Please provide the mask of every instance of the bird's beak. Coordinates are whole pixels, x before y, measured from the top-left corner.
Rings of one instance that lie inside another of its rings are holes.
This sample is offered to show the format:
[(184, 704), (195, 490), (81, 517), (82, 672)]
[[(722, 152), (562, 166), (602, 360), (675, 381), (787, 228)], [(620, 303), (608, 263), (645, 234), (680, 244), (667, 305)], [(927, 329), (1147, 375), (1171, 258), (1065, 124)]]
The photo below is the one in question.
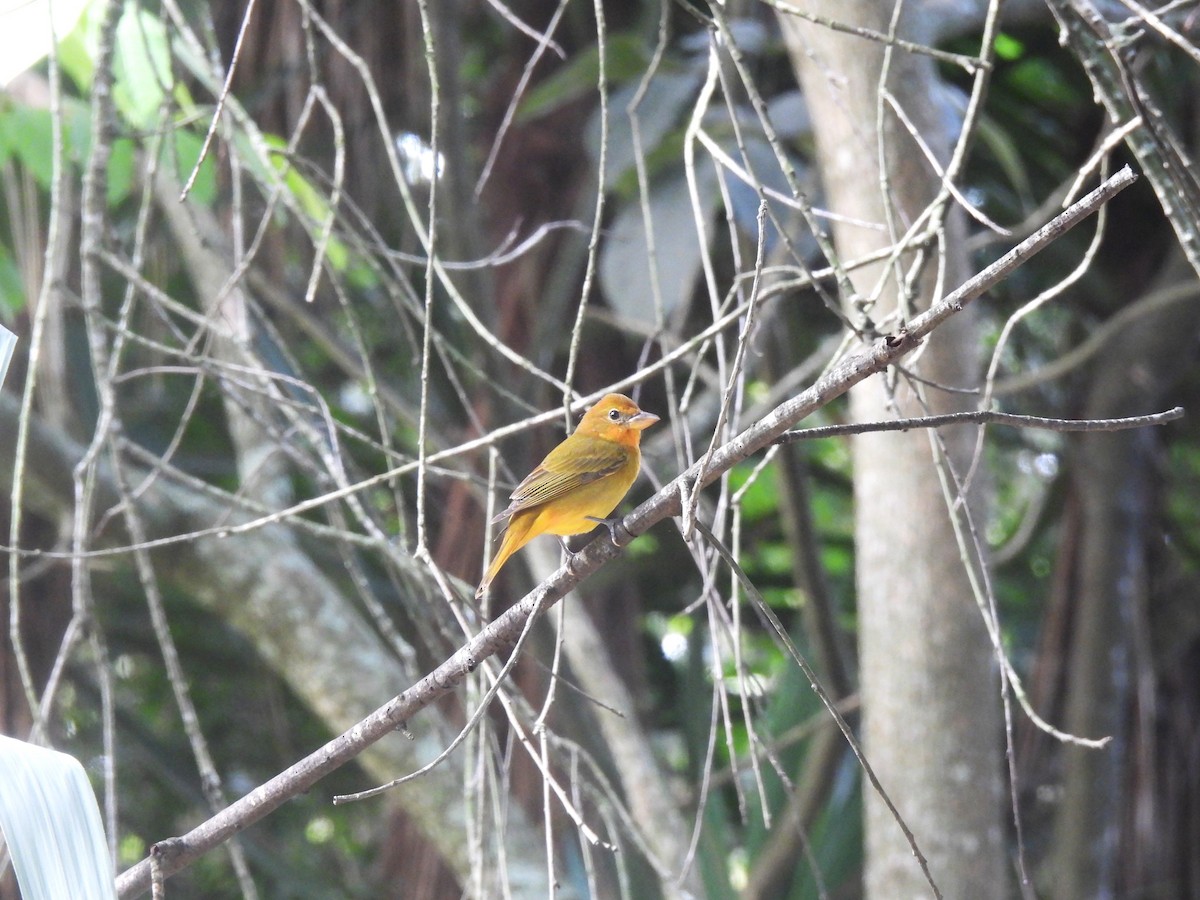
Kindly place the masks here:
[(643, 430), (659, 421), (659, 416), (644, 411), (640, 411), (627, 421), (627, 425), (636, 430)]

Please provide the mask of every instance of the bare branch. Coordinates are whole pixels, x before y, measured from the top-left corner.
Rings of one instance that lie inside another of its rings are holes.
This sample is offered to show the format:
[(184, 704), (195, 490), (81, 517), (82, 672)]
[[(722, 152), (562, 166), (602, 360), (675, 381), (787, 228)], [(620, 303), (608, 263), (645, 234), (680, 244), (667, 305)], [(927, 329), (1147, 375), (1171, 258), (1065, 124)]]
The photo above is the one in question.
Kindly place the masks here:
[(775, 440), (775, 444), (787, 444), (802, 440), (883, 431), (905, 431), (917, 428), (937, 428), (945, 425), (969, 423), (978, 424), (998, 424), (1062, 432), (1116, 431), (1162, 424), (1181, 418), (1184, 414), (1183, 408), (1178, 406), (1164, 412), (1139, 416), (1104, 419), (1064, 419), (1005, 413), (992, 410), (981, 410), (941, 415), (904, 418), (891, 421), (816, 427), (785, 433)]

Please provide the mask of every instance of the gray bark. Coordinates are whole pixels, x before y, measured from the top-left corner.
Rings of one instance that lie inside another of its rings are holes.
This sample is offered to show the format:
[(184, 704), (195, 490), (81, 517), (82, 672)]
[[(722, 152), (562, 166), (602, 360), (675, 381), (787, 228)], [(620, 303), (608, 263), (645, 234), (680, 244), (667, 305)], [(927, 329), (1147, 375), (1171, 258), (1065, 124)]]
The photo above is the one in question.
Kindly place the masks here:
[[(945, 897), (999, 898), (1006, 895), (999, 696), (992, 652), (960, 557), (926, 433), (861, 435), (854, 441), (858, 611), (864, 734), (867, 755), (929, 863), (932, 876)], [(884, 45), (783, 16), (784, 33), (811, 112), (828, 207), (841, 214), (870, 222), (886, 223), (888, 207), (901, 234), (936, 194), (939, 181), (905, 130), (878, 97), (884, 82), (937, 155), (945, 159), (954, 139), (937, 102), (940, 86), (931, 60), (896, 50), (884, 78)], [(897, 823), (879, 797), (867, 791), (865, 896), (884, 898), (924, 896), (931, 892)], [(917, 365), (921, 376), (940, 384), (963, 386), (978, 383), (979, 330), (967, 314), (932, 336)], [(853, 418), (864, 422), (921, 413), (923, 406), (902, 378), (893, 389), (878, 376), (850, 391)], [(809, 12), (887, 32), (891, 4), (822, 0), (806, 5)], [(833, 231), (841, 258), (852, 259), (893, 242), (886, 232), (839, 224)], [(945, 280), (952, 287), (967, 273), (961, 218), (953, 212), (947, 219)], [(941, 432), (956, 465), (965, 472), (974, 432), (969, 428)], [(893, 272), (869, 315), (878, 323), (896, 311), (901, 296)], [(858, 293), (868, 296), (884, 272), (879, 265), (856, 270), (851, 277)], [(924, 392), (931, 413), (962, 408), (956, 397), (929, 387)], [(934, 265), (917, 283), (916, 311), (928, 304), (934, 289)], [(879, 136), (882, 127), (889, 187), (881, 187)], [(977, 490), (970, 500), (977, 510), (982, 500)]]

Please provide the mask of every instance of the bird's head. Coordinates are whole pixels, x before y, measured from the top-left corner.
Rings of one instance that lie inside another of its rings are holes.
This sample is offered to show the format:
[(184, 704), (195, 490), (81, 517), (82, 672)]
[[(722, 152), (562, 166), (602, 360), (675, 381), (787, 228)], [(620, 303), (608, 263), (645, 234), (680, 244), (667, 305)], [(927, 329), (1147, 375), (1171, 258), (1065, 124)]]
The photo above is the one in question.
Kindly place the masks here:
[(637, 446), (641, 431), (659, 421), (659, 416), (641, 410), (635, 402), (625, 395), (613, 393), (605, 396), (586, 412), (578, 427), (577, 432)]

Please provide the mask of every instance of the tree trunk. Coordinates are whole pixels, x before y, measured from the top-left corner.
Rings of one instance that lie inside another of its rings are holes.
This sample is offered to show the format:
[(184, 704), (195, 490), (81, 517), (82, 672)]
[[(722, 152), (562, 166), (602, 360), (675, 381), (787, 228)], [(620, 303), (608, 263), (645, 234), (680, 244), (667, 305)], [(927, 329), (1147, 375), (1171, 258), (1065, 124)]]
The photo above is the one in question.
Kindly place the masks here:
[[(1151, 658), (1154, 615), (1169, 617), (1168, 611), (1151, 608), (1151, 541), (1161, 429), (1142, 429), (1109, 434), (1080, 434), (1072, 440), (1074, 487), (1080, 506), (1079, 534), (1071, 544), (1078, 546), (1073, 575), (1073, 627), (1067, 657), (1065, 725), (1070, 732), (1090, 737), (1112, 736), (1114, 741), (1101, 751), (1071, 746), (1063, 749), (1063, 798), (1056, 815), (1052, 856), (1039, 876), (1062, 898), (1116, 897), (1143, 890), (1152, 882), (1169, 883), (1170, 876), (1160, 865), (1137, 871), (1136, 861), (1158, 853), (1162, 839), (1146, 840), (1144, 829), (1116, 824), (1152, 821), (1170, 813), (1154, 809), (1152, 787), (1157, 773), (1138, 769), (1156, 756), (1155, 741), (1170, 742), (1169, 727), (1155, 725), (1157, 660)], [(1200, 317), (1195, 298), (1183, 294), (1177, 302), (1149, 304), (1096, 360), (1083, 415), (1092, 418), (1138, 415), (1154, 410), (1194, 362), (1195, 336)], [(1175, 253), (1151, 287), (1150, 296), (1187, 283), (1194, 277), (1182, 253)]]
[[(944, 897), (1006, 897), (999, 699), (993, 654), (960, 557), (927, 433), (915, 432), (859, 436), (854, 442), (858, 607), (864, 739), (868, 759), (912, 832)], [(937, 193), (940, 181), (905, 128), (879, 96), (885, 84), (935, 154), (945, 161), (954, 138), (939, 115), (937, 75), (931, 60), (895, 49), (885, 75), (885, 45), (782, 15), (785, 36), (810, 109), (828, 207), (854, 219), (891, 225), (885, 231), (838, 223), (835, 232), (837, 252), (847, 261), (895, 243)], [(880, 797), (865, 789), (865, 887), (868, 898), (926, 896), (930, 889), (898, 824)], [(934, 385), (969, 386), (978, 382), (979, 329), (968, 312), (932, 337), (914, 368)], [(851, 410), (856, 422), (923, 413), (917, 389), (933, 413), (962, 408), (961, 398), (932, 386), (916, 389), (902, 377), (893, 387), (878, 377), (851, 390)], [(819, 15), (887, 33), (891, 4), (818, 0), (805, 8)], [(908, 253), (888, 275), (869, 316), (883, 331), (896, 328), (901, 291), (896, 274), (907, 272), (914, 258)], [(945, 229), (945, 290), (954, 287), (967, 272), (962, 219), (952, 210)], [(975, 433), (969, 428), (940, 431), (957, 471), (966, 472)], [(887, 269), (881, 264), (856, 269), (851, 276), (857, 293), (869, 298)], [(915, 285), (914, 307), (927, 305), (935, 289), (936, 266), (931, 264)], [(880, 171), (881, 137), (888, 184), (884, 189)], [(969, 501), (977, 511), (982, 499), (976, 489)]]

